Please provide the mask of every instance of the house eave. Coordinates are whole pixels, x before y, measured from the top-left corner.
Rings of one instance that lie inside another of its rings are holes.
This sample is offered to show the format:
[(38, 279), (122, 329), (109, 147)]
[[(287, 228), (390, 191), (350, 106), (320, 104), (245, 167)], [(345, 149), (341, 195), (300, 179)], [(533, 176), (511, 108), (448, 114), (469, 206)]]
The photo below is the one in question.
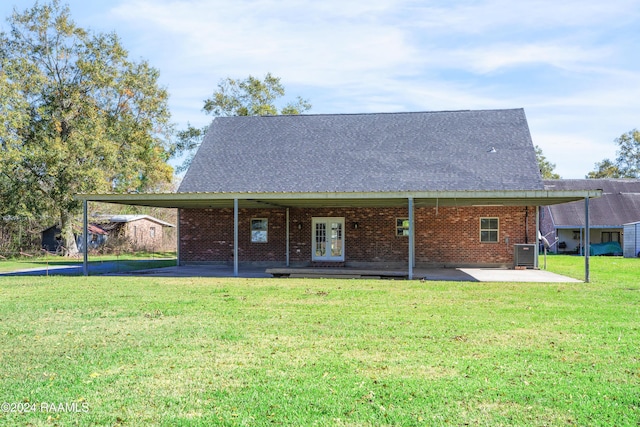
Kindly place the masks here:
[[(610, 229), (623, 228), (623, 225), (602, 225), (594, 224), (596, 225), (589, 224), (590, 229)], [(584, 228), (584, 224), (577, 224), (573, 225), (566, 225), (554, 226), (555, 229), (562, 230), (567, 230)]]
[(237, 199), (241, 208), (279, 207), (283, 208), (290, 207), (308, 208), (323, 207), (406, 207), (407, 199), (412, 198), (416, 207), (477, 206), (537, 206), (550, 205), (600, 197), (602, 190), (520, 190), (476, 191), (466, 190), (464, 191), (406, 191), (384, 192), (292, 192), (288, 193), (218, 192), (212, 193), (198, 192), (164, 193), (108, 194), (80, 194), (75, 196), (76, 200), (85, 201), (172, 208), (233, 208), (233, 201)]

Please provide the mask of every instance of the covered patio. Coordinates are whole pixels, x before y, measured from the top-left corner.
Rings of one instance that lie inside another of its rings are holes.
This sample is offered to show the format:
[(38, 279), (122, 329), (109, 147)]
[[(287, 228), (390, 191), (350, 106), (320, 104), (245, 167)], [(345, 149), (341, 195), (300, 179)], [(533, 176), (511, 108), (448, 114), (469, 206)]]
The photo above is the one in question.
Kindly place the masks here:
[[(235, 277), (233, 266), (215, 265), (185, 265), (181, 266), (168, 267), (108, 274), (114, 276), (169, 277), (219, 277), (264, 278), (282, 277), (291, 278), (347, 278), (370, 279), (403, 280), (408, 279), (406, 270), (333, 268), (267, 268), (251, 266), (243, 267)], [(542, 283), (579, 283), (583, 281), (542, 270), (534, 269), (521, 270), (492, 268), (414, 268), (414, 278), (425, 282), (436, 281), (493, 282)]]
[[(234, 215), (233, 269), (231, 273), (235, 277), (241, 276), (238, 252), (238, 209), (267, 208), (286, 209), (286, 236), (290, 235), (289, 208), (392, 207), (406, 209), (409, 225), (407, 264), (398, 274), (408, 279), (428, 279), (430, 273), (416, 269), (415, 254), (414, 212), (417, 207), (428, 207), (437, 210), (441, 207), (532, 206), (536, 206), (536, 230), (531, 239), (532, 243), (537, 243), (539, 207), (549, 205), (584, 200), (585, 206), (585, 223), (589, 229), (589, 199), (601, 196), (602, 190), (505, 190), (503, 191), (458, 191), (338, 192), (288, 193), (192, 193), (188, 192), (172, 193), (126, 194), (92, 194), (76, 195), (77, 199), (83, 201), (84, 211), (83, 220), (84, 236), (88, 235), (87, 231), (88, 225), (87, 210), (88, 202), (99, 202), (172, 208), (183, 209), (212, 208), (232, 208)], [(585, 282), (589, 282), (589, 251), (585, 250)], [(290, 267), (289, 252), (289, 241), (287, 236), (285, 251), (287, 255), (283, 268)], [(88, 274), (88, 258), (85, 252), (83, 263), (84, 275)], [(538, 268), (538, 245), (535, 244), (535, 260), (534, 269)], [(178, 263), (180, 264), (180, 245), (178, 245)], [(464, 273), (464, 268), (455, 270)]]

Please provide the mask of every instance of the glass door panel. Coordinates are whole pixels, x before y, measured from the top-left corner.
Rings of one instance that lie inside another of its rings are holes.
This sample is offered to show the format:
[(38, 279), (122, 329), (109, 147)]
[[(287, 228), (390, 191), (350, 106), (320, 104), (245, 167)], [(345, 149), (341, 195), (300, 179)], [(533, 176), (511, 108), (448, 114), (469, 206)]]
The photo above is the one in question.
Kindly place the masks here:
[(312, 240), (313, 245), (312, 252), (312, 260), (325, 261), (344, 261), (344, 218), (325, 218), (319, 217), (312, 219), (312, 229), (313, 233)]
[(342, 223), (338, 222), (331, 222), (331, 257), (342, 257), (343, 240), (342, 235), (343, 235), (342, 230)]
[(314, 239), (315, 245), (315, 252), (314, 250), (315, 257), (325, 257), (326, 255), (327, 238), (326, 233), (326, 223), (315, 223), (315, 235)]

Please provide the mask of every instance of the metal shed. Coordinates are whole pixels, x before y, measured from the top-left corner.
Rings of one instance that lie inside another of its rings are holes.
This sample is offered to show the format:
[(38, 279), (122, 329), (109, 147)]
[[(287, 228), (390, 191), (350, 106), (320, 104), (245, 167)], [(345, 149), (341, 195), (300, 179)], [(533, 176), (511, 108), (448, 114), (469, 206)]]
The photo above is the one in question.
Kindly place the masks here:
[(640, 221), (624, 224), (624, 241), (623, 254), (625, 258), (631, 258), (640, 257)]

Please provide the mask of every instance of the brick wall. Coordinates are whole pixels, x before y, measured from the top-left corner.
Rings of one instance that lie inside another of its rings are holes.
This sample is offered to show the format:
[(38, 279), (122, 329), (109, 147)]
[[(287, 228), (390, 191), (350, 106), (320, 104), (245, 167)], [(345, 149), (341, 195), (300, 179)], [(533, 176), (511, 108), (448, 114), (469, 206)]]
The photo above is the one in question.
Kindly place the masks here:
[(176, 246), (175, 239), (175, 233), (170, 230), (165, 230), (165, 227), (153, 221), (146, 219), (141, 219), (123, 224), (123, 236), (130, 241), (135, 250), (164, 251), (175, 250)]
[[(513, 265), (513, 244), (525, 243), (526, 237), (525, 217), (528, 224), (528, 243), (535, 243), (535, 207), (480, 207), (446, 208), (415, 208), (415, 252), (417, 265)], [(361, 263), (406, 263), (408, 258), (408, 236), (396, 236), (396, 218), (407, 218), (407, 208), (336, 208), (308, 209), (290, 208), (290, 260), (293, 265), (311, 265), (312, 217), (345, 217), (345, 261), (346, 265)], [(180, 254), (182, 262), (233, 262), (233, 209), (182, 209), (180, 215)], [(239, 262), (267, 262), (284, 264), (286, 260), (286, 209), (239, 209)], [(481, 217), (499, 217), (499, 234), (497, 243), (480, 243), (480, 221)], [(268, 218), (268, 243), (251, 243), (251, 218)], [(357, 222), (358, 228), (352, 226)]]

